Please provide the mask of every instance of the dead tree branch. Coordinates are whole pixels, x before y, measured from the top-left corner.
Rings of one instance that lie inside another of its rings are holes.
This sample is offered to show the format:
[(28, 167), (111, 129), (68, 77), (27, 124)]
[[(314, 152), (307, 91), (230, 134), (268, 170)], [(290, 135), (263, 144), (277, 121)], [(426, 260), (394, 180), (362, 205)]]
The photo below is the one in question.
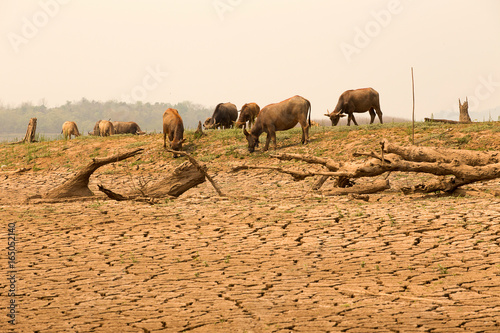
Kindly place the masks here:
[[(477, 182), (500, 178), (500, 152), (479, 152), (466, 150), (420, 147), (413, 146), (405, 147), (393, 144), (385, 139), (382, 143), (383, 157), (374, 153), (366, 154), (358, 154), (354, 156), (366, 156), (370, 158), (362, 162), (357, 161), (342, 163), (338, 163), (327, 158), (321, 158), (313, 156), (294, 154), (280, 154), (271, 156), (283, 160), (298, 160), (313, 164), (319, 164), (329, 168), (328, 172), (299, 172), (278, 167), (243, 166), (234, 168), (233, 172), (244, 169), (267, 169), (292, 175), (297, 180), (301, 180), (311, 176), (322, 176), (312, 188), (319, 189), (328, 177), (337, 177), (339, 184), (347, 182), (342, 181), (364, 177), (375, 177), (388, 172), (408, 172), (432, 174), (439, 177), (423, 184), (417, 184), (401, 190), (406, 193), (429, 193), (439, 191), (451, 193), (461, 186)], [(362, 194), (367, 187), (366, 185), (359, 188), (341, 189), (334, 189), (336, 193), (344, 194), (351, 193)], [(389, 185), (380, 183), (377, 187), (381, 188)]]
[(72, 178), (61, 185), (49, 191), (43, 195), (43, 199), (52, 199), (74, 197), (79, 197), (94, 196), (93, 192), (88, 187), (90, 175), (99, 168), (107, 164), (120, 161), (134, 156), (143, 152), (142, 147), (125, 153), (119, 154), (104, 158), (95, 158)]
[(186, 156), (189, 160), (204, 176), (212, 185), (216, 191), (219, 195), (220, 197), (225, 196), (218, 185), (209, 174), (208, 174), (205, 166), (201, 166), (192, 156), (185, 152), (172, 150), (170, 149), (166, 149), (166, 151), (176, 154)]

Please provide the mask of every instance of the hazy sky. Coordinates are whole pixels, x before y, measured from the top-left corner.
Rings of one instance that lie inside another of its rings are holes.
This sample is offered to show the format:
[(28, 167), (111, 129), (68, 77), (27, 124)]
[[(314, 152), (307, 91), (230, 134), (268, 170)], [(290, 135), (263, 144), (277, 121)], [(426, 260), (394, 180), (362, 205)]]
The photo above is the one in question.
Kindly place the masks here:
[(0, 65), (0, 102), (13, 106), (29, 100), (36, 104), (44, 100), (47, 106), (55, 106), (84, 97), (91, 100), (112, 100), (177, 103), (186, 100), (210, 106), (230, 100), (239, 107), (246, 102), (256, 102), (262, 107), (298, 94), (310, 100), (314, 117), (320, 118), (326, 110), (334, 108), (341, 93), (349, 89), (372, 87), (380, 93), (381, 107), (384, 115), (410, 118), (412, 106), (410, 67), (414, 66), (416, 87), (416, 114), (418, 120), (443, 111), (455, 111), (458, 120), (458, 98), (469, 97), (470, 112), (494, 109), (492, 116), (496, 121), (500, 111), (500, 0), (134, 0), (0, 0), (0, 26), (2, 58)]

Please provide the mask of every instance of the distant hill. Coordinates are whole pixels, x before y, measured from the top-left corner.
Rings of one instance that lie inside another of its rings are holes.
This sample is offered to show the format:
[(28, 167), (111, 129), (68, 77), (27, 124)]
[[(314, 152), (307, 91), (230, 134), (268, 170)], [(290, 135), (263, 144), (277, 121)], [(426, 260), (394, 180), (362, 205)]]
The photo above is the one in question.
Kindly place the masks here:
[(142, 130), (149, 132), (162, 131), (162, 116), (164, 111), (170, 107), (177, 109), (183, 119), (186, 128), (196, 128), (199, 120), (203, 121), (213, 113), (213, 108), (204, 106), (188, 101), (175, 104), (165, 103), (145, 103), (139, 102), (132, 104), (114, 101), (101, 102), (91, 101), (84, 98), (77, 102), (68, 102), (64, 105), (52, 108), (48, 108), (43, 105), (37, 106), (27, 103), (15, 108), (0, 106), (0, 133), (24, 133), (30, 118), (37, 117), (37, 133), (57, 133), (61, 131), (61, 127), (64, 122), (70, 120), (76, 122), (80, 132), (85, 133), (92, 130), (96, 121), (103, 119), (111, 119), (111, 121), (134, 121), (138, 123)]

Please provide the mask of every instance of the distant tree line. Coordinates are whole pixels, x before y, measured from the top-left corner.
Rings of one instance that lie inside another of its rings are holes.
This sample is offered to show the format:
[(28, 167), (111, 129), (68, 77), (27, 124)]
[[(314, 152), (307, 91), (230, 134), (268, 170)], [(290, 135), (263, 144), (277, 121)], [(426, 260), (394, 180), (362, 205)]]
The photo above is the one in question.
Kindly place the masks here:
[(174, 108), (178, 110), (184, 122), (184, 127), (192, 129), (196, 128), (199, 120), (203, 121), (212, 115), (213, 108), (204, 106), (188, 101), (175, 104), (165, 103), (146, 103), (138, 102), (134, 104), (129, 104), (124, 102), (112, 101), (103, 102), (91, 101), (84, 98), (77, 102), (68, 102), (61, 106), (49, 108), (43, 105), (36, 106), (31, 103), (24, 103), (14, 108), (0, 105), (0, 133), (20, 133), (25, 132), (30, 118), (37, 118), (37, 133), (57, 133), (61, 131), (62, 125), (65, 121), (75, 121), (82, 134), (92, 130), (96, 121), (103, 119), (114, 121), (133, 121), (139, 124), (142, 130), (149, 132), (155, 131), (162, 132), (162, 114), (168, 108)]

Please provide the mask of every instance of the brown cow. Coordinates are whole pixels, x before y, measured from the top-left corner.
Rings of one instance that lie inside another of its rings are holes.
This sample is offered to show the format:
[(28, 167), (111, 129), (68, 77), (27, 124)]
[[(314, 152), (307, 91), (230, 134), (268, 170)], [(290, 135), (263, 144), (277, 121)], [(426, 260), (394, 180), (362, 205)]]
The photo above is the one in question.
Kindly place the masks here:
[(243, 105), (242, 109), (241, 109), (239, 117), (235, 125), (239, 128), (244, 127), (242, 128), (246, 128), (246, 122), (250, 123), (249, 124), (249, 128), (251, 128), (253, 123), (255, 122), (255, 118), (256, 118), (260, 111), (260, 107), (255, 103), (248, 103), (244, 105)]
[(76, 137), (80, 136), (76, 123), (72, 121), (67, 121), (63, 123), (62, 128), (62, 132), (61, 132), (64, 136), (65, 139), (71, 139), (71, 135), (73, 135)]
[(99, 132), (100, 136), (104, 136), (102, 137), (113, 135), (115, 134), (113, 125), (110, 121), (106, 120), (101, 120), (99, 123), (98, 128), (99, 126)]
[(377, 115), (381, 124), (383, 123), (379, 100), (379, 96), (378, 92), (371, 88), (363, 88), (365, 89), (349, 90), (342, 93), (335, 108), (331, 113), (327, 112), (325, 116), (329, 117), (333, 126), (337, 125), (341, 117), (348, 115), (348, 121), (347, 125), (350, 126), (351, 119), (355, 125), (358, 125), (354, 117), (353, 113), (363, 113), (369, 111), (371, 119), (370, 124), (374, 123), (375, 115)]
[(96, 136), (100, 136), (99, 125), (101, 121), (102, 120), (98, 120), (95, 124), (92, 132), (88, 132), (89, 135)]
[(115, 134), (130, 134), (141, 135), (146, 133), (141, 130), (141, 129), (137, 123), (130, 121), (131, 122), (126, 122), (114, 121), (112, 123), (114, 127)]
[[(184, 130), (183, 123), (182, 119), (176, 109), (168, 108), (163, 115), (163, 136), (164, 142), (163, 147), (166, 148), (166, 142), (167, 134), (169, 139), (171, 148), (172, 150), (181, 151), (182, 149), (182, 143), (186, 142), (183, 136)], [(178, 157), (175, 153), (173, 157)]]
[[(266, 145), (263, 150), (268, 150), (271, 138), (276, 150), (276, 131), (281, 131), (291, 129), (299, 122), (302, 128), (302, 136), (301, 143), (306, 144), (309, 140), (310, 115), (311, 105), (308, 100), (300, 96), (295, 96), (282, 102), (268, 105), (261, 110), (254, 125), (249, 133), (245, 128), (243, 131), (247, 139), (249, 152), (253, 152), (259, 141), (259, 137), (263, 132), (267, 133)], [(308, 119), (309, 112), (309, 121)]]

